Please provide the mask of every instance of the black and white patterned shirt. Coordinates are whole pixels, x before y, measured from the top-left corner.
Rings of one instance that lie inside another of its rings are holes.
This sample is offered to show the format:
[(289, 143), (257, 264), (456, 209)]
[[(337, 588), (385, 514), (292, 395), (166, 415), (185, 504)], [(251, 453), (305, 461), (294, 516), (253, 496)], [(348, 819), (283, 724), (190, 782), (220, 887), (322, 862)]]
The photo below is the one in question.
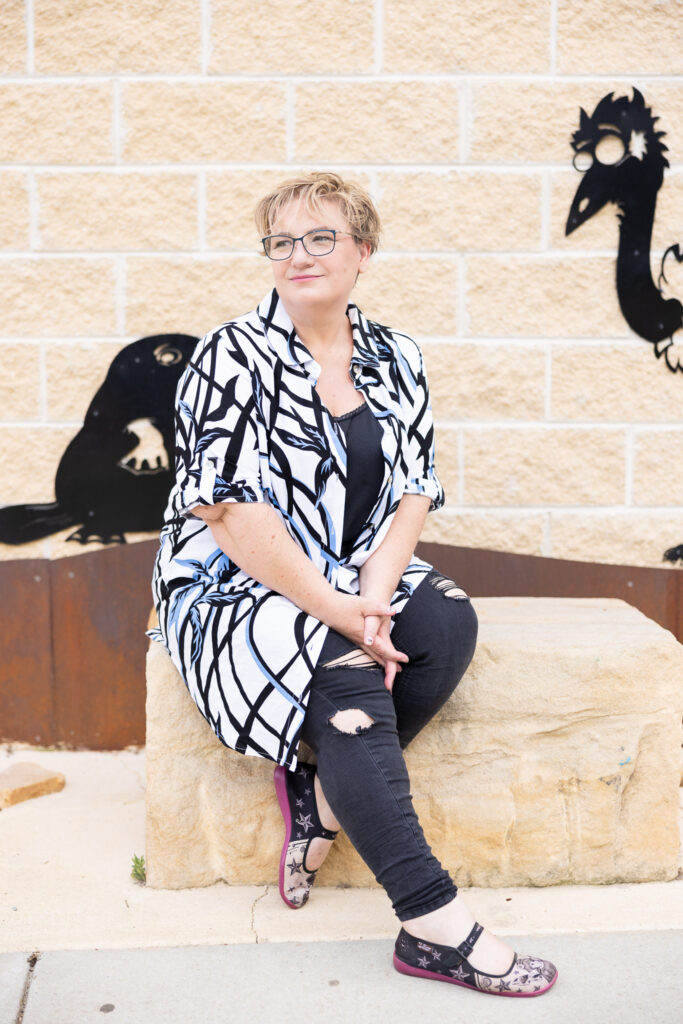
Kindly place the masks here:
[[(298, 338), (275, 289), (253, 311), (212, 331), (200, 342), (178, 386), (176, 417), (176, 482), (169, 499), (153, 581), (160, 629), (156, 636), (164, 642), (200, 710), (224, 744), (243, 753), (267, 757), (293, 768), (311, 679), (328, 628), (324, 624), (247, 575), (217, 546), (209, 527), (191, 513), (196, 507), (224, 502), (268, 502), (280, 516), (288, 532), (334, 587), (351, 595), (359, 592), (358, 570), (384, 539), (403, 493), (429, 495), (432, 509), (443, 505), (443, 492), (434, 470), (433, 424), (421, 354), (414, 340), (367, 320), (354, 304), (346, 309), (353, 335), (352, 378), (381, 426), (384, 476), (378, 498), (350, 553), (341, 555), (346, 483), (346, 438), (314, 390), (321, 369)], [(399, 611), (431, 566), (415, 557), (404, 573), (391, 603)]]

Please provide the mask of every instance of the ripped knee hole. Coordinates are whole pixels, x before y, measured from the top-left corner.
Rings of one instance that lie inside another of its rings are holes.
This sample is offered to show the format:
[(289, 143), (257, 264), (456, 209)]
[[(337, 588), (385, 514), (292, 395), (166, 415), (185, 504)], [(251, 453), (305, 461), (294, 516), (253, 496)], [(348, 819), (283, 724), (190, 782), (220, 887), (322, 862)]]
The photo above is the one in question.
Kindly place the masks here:
[(338, 711), (329, 719), (329, 723), (338, 731), (351, 735), (360, 734), (366, 731), (375, 724), (371, 716), (362, 710), (356, 708)]
[(366, 652), (359, 648), (357, 648), (326, 663), (322, 667), (327, 669), (336, 667), (363, 668), (361, 669), (379, 668), (378, 663), (371, 658)]
[(459, 600), (468, 600), (469, 598), (466, 592), (459, 587), (454, 581), (449, 578), (439, 574), (438, 576), (434, 576), (429, 579), (429, 584), (449, 598)]

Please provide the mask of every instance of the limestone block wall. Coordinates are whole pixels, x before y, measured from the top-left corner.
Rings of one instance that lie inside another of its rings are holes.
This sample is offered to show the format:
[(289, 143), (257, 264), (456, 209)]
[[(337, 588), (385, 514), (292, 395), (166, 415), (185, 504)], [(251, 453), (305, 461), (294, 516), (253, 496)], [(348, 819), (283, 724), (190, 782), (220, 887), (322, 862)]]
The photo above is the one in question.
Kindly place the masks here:
[[(115, 352), (141, 335), (171, 332), (199, 333), (253, 306), (271, 284), (250, 214), (263, 190), (297, 168), (335, 168), (368, 184), (385, 221), (384, 245), (355, 293), (364, 312), (417, 336), (425, 353), (438, 429), (438, 466), (447, 491), (447, 507), (425, 529), (429, 540), (578, 559), (660, 565), (663, 549), (683, 542), (683, 477), (679, 467), (682, 442), (683, 372), (672, 373), (625, 324), (615, 294), (616, 211), (610, 204), (567, 239), (563, 227), (580, 177), (571, 165), (570, 141), (581, 105), (590, 112), (604, 95), (640, 89), (666, 132), (670, 164), (658, 200), (651, 259), (683, 237), (683, 0), (526, 0), (516, 7), (502, 0), (317, 0), (66, 0), (5, 0), (0, 7), (0, 354), (0, 504), (50, 501), (58, 457), (77, 430)], [(0, 546), (0, 558), (52, 556), (83, 551), (62, 533), (19, 547)]]

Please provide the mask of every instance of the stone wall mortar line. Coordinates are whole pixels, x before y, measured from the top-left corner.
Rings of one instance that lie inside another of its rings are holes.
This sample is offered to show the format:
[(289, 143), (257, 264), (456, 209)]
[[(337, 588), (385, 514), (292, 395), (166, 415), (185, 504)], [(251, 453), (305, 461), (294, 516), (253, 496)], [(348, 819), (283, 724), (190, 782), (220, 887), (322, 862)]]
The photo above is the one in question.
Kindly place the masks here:
[(384, 32), (384, 0), (374, 0), (373, 15), (374, 48), (373, 59), (373, 74), (380, 74), (383, 68)]
[(27, 72), (30, 76), (35, 73), (35, 33), (34, 4), (34, 0), (25, 0), (25, 14), (26, 34), (27, 52), (26, 56)]
[(298, 85), (319, 84), (425, 83), (503, 83), (564, 85), (592, 83), (602, 88), (605, 83), (617, 86), (645, 88), (649, 85), (683, 85), (683, 74), (626, 72), (598, 74), (581, 74), (542, 72), (479, 72), (473, 71), (451, 72), (374, 72), (293, 74), (286, 72), (265, 74), (261, 72), (206, 75), (202, 72), (172, 74), (159, 72), (137, 72), (113, 72), (51, 73), (36, 77), (35, 73), (10, 73), (0, 76), (0, 84), (26, 85), (103, 84), (114, 80), (127, 84), (189, 84), (193, 85), (228, 84), (260, 84), (293, 82)]
[(550, 28), (549, 51), (549, 63), (550, 73), (554, 76), (557, 70), (557, 37), (558, 21), (557, 0), (550, 0)]
[[(119, 165), (111, 161), (86, 164), (50, 162), (20, 162), (0, 161), (0, 171), (22, 171), (35, 170), (43, 173), (54, 171), (59, 173), (110, 172), (152, 173), (163, 172), (171, 174), (190, 173), (205, 168), (218, 172), (289, 170), (291, 165), (285, 160), (266, 163), (260, 162), (248, 163), (220, 161), (188, 162), (123, 162)], [(366, 173), (375, 172), (394, 175), (425, 173), (441, 176), (452, 174), (463, 176), (485, 172), (505, 176), (523, 176), (534, 178), (545, 172), (563, 172), (571, 169), (571, 162), (508, 164), (490, 162), (463, 163), (445, 161), (441, 163), (392, 163), (328, 161), (316, 161), (316, 167), (347, 172)], [(548, 251), (560, 253), (613, 254), (617, 249), (596, 248), (589, 250), (575, 249), (565, 250), (555, 247)], [(672, 164), (667, 177), (674, 173), (683, 174), (683, 164)], [(487, 250), (495, 255), (504, 250)]]
[(209, 67), (211, 55), (211, 17), (212, 13), (211, 4), (211, 0), (201, 0), (200, 13), (200, 36), (201, 58), (201, 67), (202, 75), (207, 76)]

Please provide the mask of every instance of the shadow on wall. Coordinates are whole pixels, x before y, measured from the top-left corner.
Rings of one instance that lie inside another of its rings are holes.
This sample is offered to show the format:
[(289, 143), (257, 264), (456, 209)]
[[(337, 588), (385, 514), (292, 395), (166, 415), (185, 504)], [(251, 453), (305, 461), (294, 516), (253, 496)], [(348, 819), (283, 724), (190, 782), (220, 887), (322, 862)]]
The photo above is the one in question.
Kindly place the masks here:
[(162, 334), (143, 338), (126, 346), (113, 360), (105, 379), (88, 408), (83, 426), (67, 447), (56, 471), (54, 503), (13, 505), (0, 509), (0, 543), (19, 545), (42, 538), (69, 527), (77, 527), (67, 539), (79, 542), (124, 543), (126, 531), (157, 531), (162, 524), (164, 508), (173, 482), (174, 436), (173, 412), (175, 391), (181, 375), (199, 339), (185, 334)]

